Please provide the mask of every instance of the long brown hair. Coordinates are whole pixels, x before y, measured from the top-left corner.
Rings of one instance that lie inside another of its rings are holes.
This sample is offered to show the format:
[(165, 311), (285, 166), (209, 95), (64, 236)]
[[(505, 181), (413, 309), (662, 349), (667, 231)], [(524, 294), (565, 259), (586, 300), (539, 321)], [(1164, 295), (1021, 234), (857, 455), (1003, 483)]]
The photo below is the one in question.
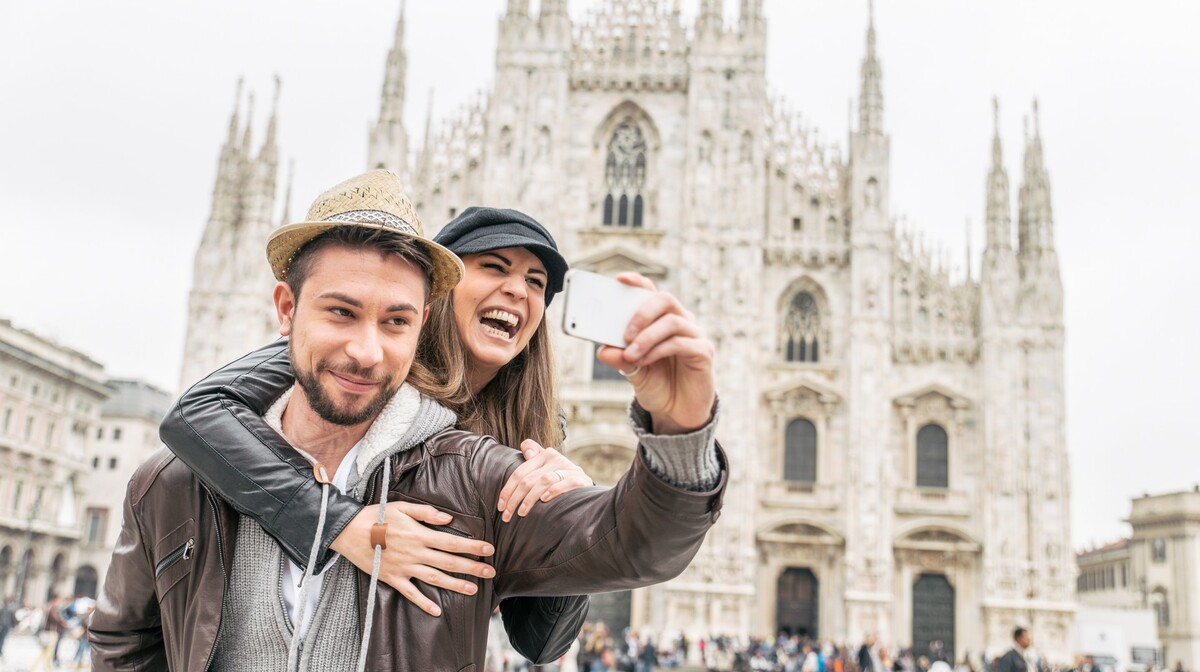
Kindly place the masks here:
[(458, 427), (483, 435), (490, 435), (503, 444), (517, 448), (524, 439), (533, 439), (544, 446), (560, 446), (564, 437), (559, 417), (551, 343), (544, 316), (524, 350), (499, 370), (495, 377), (477, 394), (472, 394), (469, 383), (470, 363), (456, 328), (452, 293), (431, 303), (429, 319), (423, 329), (408, 381), (421, 392), (438, 400), (458, 416)]

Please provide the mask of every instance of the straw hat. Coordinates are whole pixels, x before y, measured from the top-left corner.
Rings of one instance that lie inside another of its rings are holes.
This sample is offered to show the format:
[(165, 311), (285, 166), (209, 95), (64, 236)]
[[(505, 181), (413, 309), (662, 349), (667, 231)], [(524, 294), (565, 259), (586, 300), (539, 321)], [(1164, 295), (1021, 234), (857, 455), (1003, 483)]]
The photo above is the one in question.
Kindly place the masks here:
[(436, 299), (448, 293), (461, 279), (465, 269), (460, 259), (446, 248), (424, 237), (422, 225), (396, 174), (382, 169), (376, 169), (342, 182), (317, 197), (307, 213), (306, 221), (283, 226), (273, 231), (267, 242), (267, 256), (276, 279), (283, 281), (296, 253), (308, 242), (325, 231), (341, 226), (360, 226), (366, 228), (383, 229), (412, 239), (430, 252), (433, 262), (430, 300)]

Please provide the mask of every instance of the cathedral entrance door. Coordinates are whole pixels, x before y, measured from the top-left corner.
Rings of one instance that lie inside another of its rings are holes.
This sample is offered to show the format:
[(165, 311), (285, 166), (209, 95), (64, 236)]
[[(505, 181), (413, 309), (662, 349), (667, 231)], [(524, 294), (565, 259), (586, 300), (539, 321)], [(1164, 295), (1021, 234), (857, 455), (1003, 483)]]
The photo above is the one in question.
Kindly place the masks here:
[(594, 594), (590, 596), (590, 603), (587, 620), (591, 622), (603, 622), (614, 636), (621, 633), (623, 629), (630, 626), (631, 619), (632, 591), (621, 591), (617, 592)]
[(793, 567), (785, 570), (780, 576), (777, 586), (777, 632), (811, 638), (816, 638), (818, 634), (819, 583), (810, 569)]
[(927, 656), (932, 661), (942, 657), (953, 666), (955, 658), (955, 590), (943, 574), (921, 574), (914, 584), (912, 610), (913, 635), (912, 644), (915, 656)]

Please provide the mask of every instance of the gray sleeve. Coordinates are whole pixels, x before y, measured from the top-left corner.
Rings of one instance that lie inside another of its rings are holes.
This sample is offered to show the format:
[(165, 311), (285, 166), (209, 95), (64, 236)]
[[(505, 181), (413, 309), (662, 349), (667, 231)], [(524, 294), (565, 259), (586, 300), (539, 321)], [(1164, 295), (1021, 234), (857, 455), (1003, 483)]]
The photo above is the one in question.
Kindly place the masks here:
[(651, 415), (639, 405), (635, 399), (629, 406), (630, 421), (639, 441), (643, 455), (651, 472), (671, 485), (688, 491), (707, 492), (716, 487), (720, 479), (722, 467), (715, 444), (715, 432), (719, 415), (719, 400), (714, 402), (710, 420), (707, 425), (693, 432), (679, 435), (657, 435), (651, 433)]

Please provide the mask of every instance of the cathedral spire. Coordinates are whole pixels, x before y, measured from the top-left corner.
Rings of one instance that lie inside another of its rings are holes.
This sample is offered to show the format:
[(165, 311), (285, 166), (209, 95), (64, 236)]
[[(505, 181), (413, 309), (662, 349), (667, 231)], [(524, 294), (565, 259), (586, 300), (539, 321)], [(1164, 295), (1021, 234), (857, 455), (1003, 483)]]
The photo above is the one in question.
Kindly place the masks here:
[(567, 15), (567, 0), (542, 0), (539, 18), (542, 20)]
[(232, 147), (237, 140), (237, 135), (240, 124), (240, 108), (244, 82), (244, 78), (239, 77), (236, 88), (235, 101), (235, 106), (230, 118), (228, 132), (227, 144)]
[(253, 91), (248, 95), (248, 110), (246, 123), (242, 139), (242, 150), (243, 156), (250, 156), (253, 116), (254, 118), (254, 105), (255, 101)]
[(281, 80), (277, 73), (274, 77), (274, 92), (272, 102), (272, 107), (267, 129), (266, 138), (263, 146), (260, 150), (260, 155), (269, 153), (273, 155), (276, 151), (277, 123), (277, 117), (281, 86)]
[(1033, 102), (1033, 131), (1030, 135), (1027, 123), (1023, 181), (1019, 195), (1019, 236), (1020, 252), (1021, 256), (1034, 255), (1040, 252), (1053, 250), (1053, 218), (1049, 178), (1045, 167), (1040, 129), (1038, 105), (1036, 99)]
[(538, 20), (540, 30), (544, 39), (558, 47), (564, 47), (570, 42), (570, 20), (567, 10), (567, 0), (542, 0)]
[(883, 131), (882, 69), (876, 53), (876, 34), (874, 22), (874, 0), (869, 0), (869, 22), (866, 45), (867, 49), (861, 70), (860, 119), (859, 132), (866, 135), (880, 135)]
[(529, 13), (529, 0), (508, 0), (507, 7), (506, 18), (527, 17)]
[[(765, 27), (765, 23), (763, 17), (763, 4), (762, 0), (741, 0), (739, 17), (741, 32), (744, 35), (756, 35), (761, 33)], [(721, 3), (717, 3), (718, 7)]]
[(1009, 180), (1003, 164), (1002, 148), (999, 127), (999, 106), (998, 99), (993, 97), (994, 133), (992, 143), (992, 163), (988, 178), (986, 204), (987, 250), (1011, 250), (1011, 225)]
[(719, 35), (723, 31), (722, 21), (721, 0), (701, 0), (701, 6), (695, 22), (695, 34), (700, 37), (710, 37)]
[(381, 95), (379, 115), (369, 137), (368, 164), (371, 168), (383, 167), (404, 175), (408, 164), (408, 137), (403, 122), (404, 107), (406, 96), (406, 78), (407, 62), (405, 44), (406, 18), (406, 3), (402, 0), (393, 43), (387, 58)]
[(294, 158), (289, 159), (288, 170), (288, 175), (285, 193), (282, 213), (280, 221), (280, 226), (286, 225), (290, 223), (290, 205), (292, 198), (295, 165)]

